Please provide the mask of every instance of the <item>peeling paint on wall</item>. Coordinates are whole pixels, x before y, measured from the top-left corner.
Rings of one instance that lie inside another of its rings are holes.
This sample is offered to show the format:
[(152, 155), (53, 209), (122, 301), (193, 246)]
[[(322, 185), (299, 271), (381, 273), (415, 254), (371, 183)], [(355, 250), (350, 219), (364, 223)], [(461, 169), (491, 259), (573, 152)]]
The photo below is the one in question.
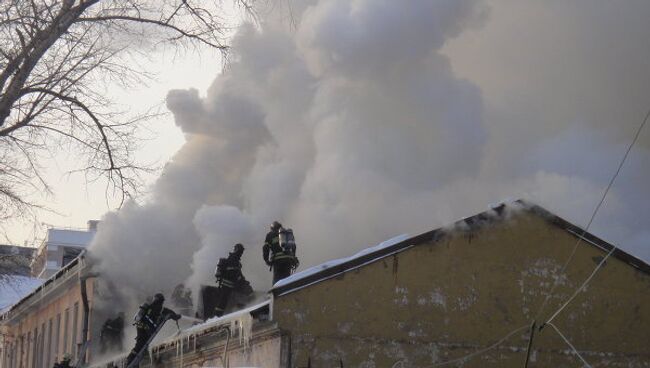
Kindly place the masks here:
[(456, 302), (460, 311), (466, 311), (476, 303), (478, 299), (478, 291), (471, 286), (468, 291), (465, 295), (456, 298)]
[(403, 287), (395, 287), (395, 292), (396, 296), (393, 300), (394, 303), (401, 306), (407, 306), (409, 303), (408, 295), (408, 291), (407, 288)]
[(419, 296), (417, 300), (418, 305), (425, 306), (429, 305), (438, 307), (444, 310), (448, 309), (447, 308), (447, 298), (440, 288), (436, 288), (424, 295)]
[[(470, 354), (489, 346), (510, 332), (528, 324), (556, 281), (558, 286), (548, 303), (545, 313), (552, 313), (593, 270), (593, 257), (602, 255), (602, 250), (587, 244), (580, 245), (566, 274), (559, 272), (575, 244), (575, 236), (537, 216), (521, 213), (514, 220), (482, 227), (474, 232), (470, 245), (467, 234), (448, 234), (439, 244), (434, 241), (417, 244), (396, 254), (346, 273), (346, 277), (328, 279), (277, 297), (274, 303), (279, 327), (293, 336), (293, 362), (296, 367), (305, 367), (309, 358), (312, 367), (338, 367), (341, 360), (344, 367), (414, 367), (426, 367)], [(616, 259), (611, 259), (603, 273), (595, 277), (587, 292), (581, 293), (555, 322), (593, 366), (624, 367), (650, 367), (650, 296), (650, 276)], [(528, 339), (528, 333), (513, 334), (497, 348), (463, 363), (463, 367), (521, 367)], [(545, 330), (536, 337), (531, 359), (538, 367), (573, 366), (580, 363), (560, 338), (550, 330)], [(400, 262), (395, 273), (391, 263)], [(520, 246), (525, 238), (526, 248)]]
[(348, 334), (350, 331), (353, 325), (353, 322), (348, 321), (345, 321), (341, 322), (337, 322), (337, 328), (340, 333), (344, 334)]

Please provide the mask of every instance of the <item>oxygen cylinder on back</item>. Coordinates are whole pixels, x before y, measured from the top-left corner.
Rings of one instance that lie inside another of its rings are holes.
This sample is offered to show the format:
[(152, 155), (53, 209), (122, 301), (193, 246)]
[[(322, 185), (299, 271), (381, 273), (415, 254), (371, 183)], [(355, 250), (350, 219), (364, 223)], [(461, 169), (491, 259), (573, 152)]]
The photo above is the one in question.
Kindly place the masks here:
[(288, 229), (280, 228), (279, 231), (279, 242), (282, 249), (287, 254), (295, 255), (296, 249), (295, 237), (294, 237), (292, 229)]
[(280, 247), (284, 249), (284, 247), (287, 241), (287, 233), (285, 228), (281, 227), (278, 230), (278, 235), (279, 243)]

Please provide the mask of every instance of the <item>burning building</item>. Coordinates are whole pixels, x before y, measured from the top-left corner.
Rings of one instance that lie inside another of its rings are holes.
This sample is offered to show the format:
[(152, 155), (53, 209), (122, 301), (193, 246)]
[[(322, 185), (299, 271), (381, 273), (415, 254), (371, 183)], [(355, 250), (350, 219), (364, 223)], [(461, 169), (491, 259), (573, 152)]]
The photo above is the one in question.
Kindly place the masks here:
[(43, 367), (50, 367), (67, 354), (76, 357), (84, 357), (88, 345), (83, 343), (87, 340), (91, 309), (95, 295), (94, 283), (92, 279), (88, 282), (89, 274), (83, 254), (67, 264), (34, 290), (4, 312), (0, 320), (1, 338), (1, 359), (0, 364), (1, 368), (14, 367), (30, 368)]
[[(442, 228), (413, 237), (401, 235), (348, 258), (331, 261), (298, 273), (275, 284), (267, 299), (227, 315), (180, 329), (170, 328), (156, 339), (150, 348), (151, 355), (140, 364), (161, 367), (194, 366), (243, 367), (426, 367), (439, 366), (520, 367), (527, 358), (530, 367), (576, 365), (583, 360), (595, 366), (650, 367), (650, 350), (646, 342), (650, 339), (650, 265), (537, 206), (519, 201), (509, 205), (502, 205)], [(64, 316), (71, 306), (54, 297), (69, 283), (69, 295), (80, 295), (80, 259), (3, 315), (4, 354), (2, 368), (48, 367), (58, 356), (82, 343), (78, 311), (70, 321)], [(98, 367), (121, 366), (126, 354), (98, 360), (91, 353), (88, 365)], [(55, 314), (39, 315), (49, 308), (63, 314), (55, 318)], [(91, 326), (88, 340), (96, 342), (95, 329)]]

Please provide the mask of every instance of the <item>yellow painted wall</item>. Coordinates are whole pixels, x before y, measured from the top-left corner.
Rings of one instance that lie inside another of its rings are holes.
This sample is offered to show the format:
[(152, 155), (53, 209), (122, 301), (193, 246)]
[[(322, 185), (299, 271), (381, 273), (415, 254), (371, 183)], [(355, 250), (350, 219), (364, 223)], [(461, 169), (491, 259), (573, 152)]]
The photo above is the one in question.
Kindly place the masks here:
[[(10, 323), (5, 323), (6, 338), (3, 342), (5, 348), (11, 357), (5, 357), (4, 368), (43, 368), (51, 367), (53, 363), (61, 360), (64, 354), (70, 354), (79, 352), (75, 345), (82, 342), (83, 306), (78, 278), (75, 274), (73, 279), (68, 281), (63, 285), (48, 285), (43, 293), (38, 293), (26, 300), (24, 304), (32, 306), (25, 311), (18, 313)], [(88, 281), (87, 288), (90, 303), (92, 306), (93, 292), (93, 283)], [(73, 333), (75, 303), (78, 307), (76, 333)], [(58, 339), (56, 335), (58, 317), (60, 322)], [(41, 356), (33, 355), (35, 344), (37, 352), (42, 352)], [(48, 294), (43, 297), (41, 295), (49, 292), (53, 287), (57, 290), (50, 291), (54, 296)], [(67, 342), (64, 347), (64, 338), (67, 329)], [(68, 309), (68, 319), (66, 327), (65, 314)], [(44, 338), (40, 339), (43, 329), (45, 325)], [(50, 332), (50, 320), (52, 324), (52, 331)], [(23, 342), (21, 350), (20, 345), (21, 338)], [(37, 332), (36, 338), (34, 334), (35, 328)], [(75, 336), (77, 341), (72, 341)]]
[[(463, 367), (523, 367), (528, 336), (528, 328), (557, 277), (561, 281), (541, 316), (549, 316), (591, 272), (605, 252), (584, 243), (580, 245), (565, 274), (559, 272), (572, 251), (577, 239), (565, 230), (550, 224), (545, 218), (523, 211), (508, 220), (470, 231), (457, 231), (437, 242), (421, 244), (342, 275), (276, 298), (274, 303), (274, 317), (280, 328), (291, 334), (292, 367), (340, 367), (430, 367), (474, 353), (493, 344), (514, 330), (522, 327), (496, 348), (465, 361)], [(577, 297), (554, 322), (593, 367), (650, 367), (650, 276), (612, 257), (591, 282), (586, 291)], [(580, 367), (580, 362), (555, 331), (548, 326), (534, 338), (530, 367)]]

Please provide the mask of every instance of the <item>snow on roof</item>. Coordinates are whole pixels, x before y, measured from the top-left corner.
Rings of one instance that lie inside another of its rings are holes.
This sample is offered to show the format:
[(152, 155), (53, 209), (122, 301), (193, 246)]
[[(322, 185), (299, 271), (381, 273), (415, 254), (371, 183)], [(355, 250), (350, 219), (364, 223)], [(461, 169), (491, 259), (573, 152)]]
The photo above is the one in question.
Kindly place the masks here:
[(237, 328), (240, 328), (240, 337), (242, 337), (242, 328), (244, 327), (242, 321), (243, 321), (251, 317), (250, 313), (269, 305), (270, 305), (270, 299), (267, 299), (262, 302), (234, 312), (225, 315), (220, 317), (214, 317), (209, 319), (202, 323), (190, 327), (162, 341), (158, 345), (166, 345), (182, 339), (186, 339), (211, 329), (221, 326), (229, 326), (233, 329), (235, 322), (239, 322)]
[(293, 282), (315, 274), (325, 270), (359, 258), (371, 253), (373, 253), (401, 242), (409, 238), (409, 234), (401, 234), (380, 243), (372, 247), (366, 248), (355, 254), (349, 257), (332, 260), (294, 274), (275, 283), (273, 289), (282, 287)]
[(0, 313), (4, 313), (8, 309), (43, 283), (44, 280), (25, 276), (12, 276), (14, 275), (5, 277), (0, 283)]
[(0, 314), (8, 314), (15, 309), (17, 309), (21, 304), (39, 291), (44, 289), (49, 285), (56, 285), (55, 280), (67, 274), (72, 268), (76, 266), (80, 263), (80, 259), (83, 259), (86, 252), (84, 249), (79, 255), (67, 264), (58, 270), (55, 274), (51, 276), (47, 279), (39, 279), (39, 284), (32, 288), (11, 305), (5, 308), (0, 310)]

